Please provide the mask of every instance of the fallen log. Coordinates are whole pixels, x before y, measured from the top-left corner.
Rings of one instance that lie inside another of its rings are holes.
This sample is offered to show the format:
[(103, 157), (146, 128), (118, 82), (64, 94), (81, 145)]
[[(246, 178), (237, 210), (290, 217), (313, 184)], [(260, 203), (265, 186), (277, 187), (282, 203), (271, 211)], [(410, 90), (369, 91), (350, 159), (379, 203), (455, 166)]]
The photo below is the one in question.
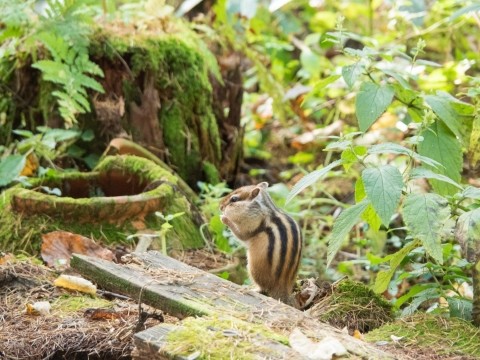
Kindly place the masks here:
[[(388, 359), (398, 358), (384, 352), (367, 343), (361, 341), (325, 323), (319, 322), (301, 311), (242, 286), (235, 284), (156, 252), (150, 252), (135, 255), (135, 262), (128, 265), (120, 265), (100, 259), (74, 254), (70, 265), (85, 277), (95, 282), (101, 288), (118, 293), (127, 294), (132, 298), (181, 318), (192, 315), (203, 316), (229, 316), (253, 324), (261, 324), (278, 333), (288, 336), (294, 328), (298, 328), (312, 340), (319, 341), (328, 336), (338, 339), (347, 350), (351, 358)], [(137, 338), (149, 339), (149, 346), (157, 350), (163, 346), (162, 341), (152, 347), (153, 335), (157, 330), (153, 328), (137, 334)], [(151, 357), (156, 353), (152, 350)]]

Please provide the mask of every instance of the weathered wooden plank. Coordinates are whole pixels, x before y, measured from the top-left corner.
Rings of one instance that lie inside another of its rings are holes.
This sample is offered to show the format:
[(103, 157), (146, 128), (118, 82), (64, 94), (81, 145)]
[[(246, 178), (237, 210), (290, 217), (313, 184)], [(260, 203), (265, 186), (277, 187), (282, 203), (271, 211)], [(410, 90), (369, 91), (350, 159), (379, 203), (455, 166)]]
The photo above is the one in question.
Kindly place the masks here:
[(136, 334), (134, 338), (136, 349), (132, 355), (135, 360), (176, 359), (183, 360), (192, 357), (200, 359), (209, 358), (233, 358), (264, 359), (302, 359), (301, 355), (274, 338), (279, 336), (269, 334), (270, 330), (257, 325), (253, 325), (231, 317), (223, 318), (201, 317), (203, 318), (190, 319), (177, 326), (162, 324)]
[(136, 334), (134, 338), (135, 349), (132, 354), (132, 358), (139, 360), (145, 359), (160, 360), (168, 359), (181, 360), (185, 360), (189, 358), (185, 356), (166, 354), (162, 349), (167, 342), (167, 335), (176, 327), (168, 324), (163, 324), (147, 329), (150, 331), (143, 331)]
[(350, 353), (361, 357), (383, 359), (395, 358), (372, 346), (354, 338), (327, 324), (319, 322), (300, 311), (277, 301), (215, 276), (156, 252), (148, 252), (137, 256), (143, 266), (130, 267), (118, 265), (104, 260), (74, 254), (71, 265), (84, 276), (93, 280), (101, 287), (115, 292), (127, 294), (138, 300), (141, 294), (141, 301), (177, 316), (227, 314), (249, 322), (261, 323), (284, 334), (288, 334), (297, 326), (303, 333), (311, 338), (320, 340), (326, 336), (333, 336), (340, 340)]

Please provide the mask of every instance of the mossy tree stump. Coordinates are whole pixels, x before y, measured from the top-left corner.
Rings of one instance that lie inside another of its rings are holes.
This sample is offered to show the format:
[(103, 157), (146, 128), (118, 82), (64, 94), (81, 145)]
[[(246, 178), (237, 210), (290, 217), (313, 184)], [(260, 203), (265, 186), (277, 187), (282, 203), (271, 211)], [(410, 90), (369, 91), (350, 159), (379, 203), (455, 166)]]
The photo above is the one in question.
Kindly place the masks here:
[[(26, 189), (17, 186), (6, 191), (0, 199), (0, 209), (2, 213), (0, 224), (1, 248), (7, 251), (25, 250), (29, 252), (34, 252), (39, 249), (41, 235), (49, 231), (62, 230), (73, 232), (107, 242), (117, 242), (140, 230), (152, 232), (159, 230), (162, 222), (154, 213), (158, 211), (167, 214), (185, 213), (171, 221), (172, 228), (167, 234), (167, 242), (169, 246), (178, 249), (199, 248), (205, 244), (199, 229), (204, 220), (193, 203), (191, 192), (186, 193), (179, 184), (179, 179), (167, 170), (146, 159), (133, 156), (107, 156), (91, 173), (73, 172), (63, 173), (49, 178), (35, 179), (32, 188)], [(44, 192), (56, 188), (61, 191), (62, 197)]]
[[(109, 141), (116, 137), (127, 137), (147, 148), (172, 168), (193, 188), (198, 181), (217, 182), (221, 179), (234, 179), (242, 153), (243, 133), (240, 126), (241, 76), (233, 86), (235, 95), (227, 106), (237, 109), (226, 118), (221, 110), (225, 104), (222, 93), (212, 90), (210, 78), (218, 85), (221, 77), (216, 59), (199, 37), (179, 19), (164, 19), (163, 24), (145, 25), (139, 30), (132, 25), (104, 23), (92, 32), (89, 41), (90, 59), (103, 70), (104, 78), (97, 78), (105, 90), (103, 95), (90, 90), (89, 99), (92, 112), (78, 117), (81, 127), (95, 129), (95, 143), (89, 145), (89, 151), (102, 153)], [(56, 100), (52, 95), (55, 85), (42, 79), (40, 71), (32, 68), (32, 59), (42, 60), (47, 52), (34, 47), (35, 54), (17, 53), (18, 59), (2, 58), (0, 65), (14, 69), (4, 80), (6, 92), (0, 89), (0, 112), (5, 113), (8, 122), (0, 131), (0, 143), (7, 144), (12, 141), (11, 130), (17, 128), (23, 122), (30, 131), (38, 126), (63, 127), (62, 121), (56, 109)], [(228, 80), (222, 88), (228, 93), (230, 87)]]

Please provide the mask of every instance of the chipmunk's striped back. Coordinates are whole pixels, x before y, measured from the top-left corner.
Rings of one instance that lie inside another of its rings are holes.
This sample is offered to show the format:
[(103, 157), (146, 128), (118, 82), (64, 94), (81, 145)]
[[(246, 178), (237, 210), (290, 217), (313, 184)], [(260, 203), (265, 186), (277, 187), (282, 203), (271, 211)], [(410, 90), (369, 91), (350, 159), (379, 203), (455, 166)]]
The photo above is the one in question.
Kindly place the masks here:
[(301, 257), (302, 245), (301, 233), (298, 224), (288, 215), (275, 206), (266, 189), (268, 184), (262, 183), (255, 186), (245, 186), (234, 191), (223, 200), (220, 207), (222, 211), (222, 220), (238, 238), (246, 243), (248, 248), (248, 265), (251, 278), (260, 288), (261, 292), (286, 302), (291, 302), (289, 298), (294, 285)]

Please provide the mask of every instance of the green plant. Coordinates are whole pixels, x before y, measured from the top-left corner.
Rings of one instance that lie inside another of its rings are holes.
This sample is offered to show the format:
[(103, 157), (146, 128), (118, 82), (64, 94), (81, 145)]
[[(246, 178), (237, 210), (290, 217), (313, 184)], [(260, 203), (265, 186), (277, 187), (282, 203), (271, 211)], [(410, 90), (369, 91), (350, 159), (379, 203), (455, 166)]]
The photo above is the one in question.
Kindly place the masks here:
[[(473, 264), (474, 304), (479, 305), (480, 291), (476, 267), (479, 260), (477, 214), (479, 206), (478, 189), (461, 184), (463, 164), (463, 151), (467, 153), (474, 166), (478, 160), (478, 104), (474, 98), (464, 97), (465, 93), (459, 93), (466, 101), (462, 101), (443, 90), (453, 91), (452, 87), (433, 87), (415, 75), (415, 68), (431, 69), (428, 74), (437, 73), (440, 65), (422, 58), (427, 42), (420, 37), (410, 51), (397, 46), (379, 45), (375, 39), (346, 31), (340, 18), (335, 31), (324, 33), (322, 44), (332, 45), (343, 54), (343, 62), (338, 71), (316, 82), (323, 87), (342, 79), (349, 91), (356, 93), (354, 108), (360, 132), (354, 132), (338, 137), (326, 146), (326, 151), (340, 153), (339, 159), (307, 175), (296, 184), (289, 195), (288, 200), (321, 179), (332, 170), (342, 168), (345, 173), (361, 172), (355, 184), (355, 204), (344, 210), (335, 220), (329, 239), (327, 262), (329, 266), (354, 227), (357, 235), (366, 234), (357, 224), (365, 223), (370, 233), (404, 231), (405, 235), (400, 241), (400, 249), (394, 253), (386, 255), (371, 253), (365, 263), (377, 272), (373, 287), (376, 292), (383, 293), (389, 286), (410, 280), (413, 286), (396, 301), (397, 308), (411, 301), (404, 311), (406, 315), (428, 300), (447, 297), (451, 315), (469, 318), (471, 303), (457, 292), (457, 284), (473, 282), (468, 275)], [(374, 145), (361, 145), (359, 140), (384, 113), (395, 116), (413, 129), (411, 135), (400, 144), (387, 142)], [(428, 192), (416, 190), (413, 184), (419, 179), (429, 180), (431, 188)], [(363, 44), (359, 49), (346, 46), (346, 39), (357, 39)], [(306, 98), (306, 103), (325, 92), (316, 92), (315, 88)], [(466, 81), (464, 73), (456, 72), (457, 81)], [(396, 227), (400, 221), (392, 222), (393, 218), (401, 214), (400, 227)], [(474, 306), (474, 321), (479, 322), (478, 313)], [(460, 239), (463, 245), (463, 253), (458, 245)], [(465, 260), (468, 252), (470, 263)]]
[(161, 225), (160, 230), (157, 232), (159, 239), (160, 237), (162, 252), (165, 255), (167, 255), (167, 250), (166, 237), (167, 233), (174, 227), (169, 222), (176, 218), (185, 214), (184, 212), (177, 213), (173, 214), (164, 215), (160, 212), (155, 212), (156, 216), (163, 220), (163, 224)]
[(76, 115), (90, 111), (90, 104), (88, 98), (87, 89), (91, 89), (100, 93), (104, 92), (103, 87), (94, 79), (87, 75), (103, 76), (103, 72), (96, 64), (89, 60), (88, 52), (88, 48), (79, 46), (73, 47), (63, 38), (54, 33), (48, 32), (44, 32), (37, 35), (38, 40), (42, 42), (49, 51), (53, 58), (52, 60), (39, 60), (31, 66), (42, 71), (44, 80), (46, 80), (60, 85), (61, 89), (53, 91), (52, 95), (56, 97), (59, 108), (60, 115), (70, 126), (76, 122)]
[[(0, 53), (0, 63), (11, 70), (0, 71), (1, 80), (6, 80), (14, 67), (11, 62), (19, 64), (25, 63), (20, 54), (32, 53), (33, 67), (41, 71), (45, 81), (58, 85), (52, 92), (57, 104), (60, 115), (65, 121), (66, 125), (70, 127), (75, 123), (77, 115), (90, 111), (90, 106), (87, 94), (88, 89), (103, 93), (103, 87), (92, 76), (103, 77), (103, 71), (89, 59), (88, 50), (89, 43), (88, 36), (91, 32), (92, 19), (95, 9), (88, 0), (79, 1), (73, 0), (47, 0), (44, 9), (35, 14), (34, 1), (6, 1), (0, 2), (0, 11), (6, 15), (2, 20), (4, 28), (0, 36), (2, 42)], [(37, 49), (39, 43), (43, 44), (44, 48)], [(48, 50), (48, 56), (43, 50)], [(51, 114), (46, 114), (47, 119)]]
[[(212, 235), (215, 246), (218, 250), (228, 253), (233, 252), (231, 241), (226, 235), (226, 226), (221, 221), (219, 211), (219, 207), (221, 198), (231, 191), (225, 183), (219, 183), (215, 185), (201, 182), (197, 184), (200, 188), (201, 206), (202, 213), (206, 216), (208, 223), (204, 224)], [(207, 247), (209, 243), (206, 241)]]
[(22, 137), (24, 139), (14, 143), (4, 150), (4, 155), (0, 162), (0, 187), (8, 185), (14, 181), (22, 182), (24, 185), (29, 186), (28, 182), (24, 181), (26, 176), (32, 176), (36, 175), (43, 176), (57, 168), (54, 162), (57, 158), (63, 156), (71, 149), (73, 144), (78, 140), (90, 141), (92, 138), (92, 131), (87, 131), (83, 132), (77, 129), (51, 129), (47, 127), (37, 127), (37, 133), (25, 130), (13, 130), (15, 134)]
[[(434, 284), (412, 287), (407, 294), (398, 300), (398, 307), (411, 298), (415, 298), (404, 313), (408, 314), (424, 302), (444, 295), (447, 289), (452, 290), (456, 281), (470, 281), (464, 274), (466, 266), (459, 267), (454, 261), (444, 266), (446, 259), (451, 260), (453, 232), (471, 249), (478, 249), (478, 196), (480, 190), (459, 184), (462, 161), (462, 140), (470, 135), (464, 121), (466, 116), (473, 120), (474, 106), (461, 102), (446, 94), (426, 95), (405, 86), (395, 79), (364, 69), (358, 75), (367, 77), (360, 86), (356, 99), (356, 110), (360, 129), (364, 132), (386, 111), (394, 99), (418, 115), (418, 132), (407, 140), (408, 147), (392, 143), (385, 143), (369, 146), (355, 145), (355, 137), (362, 133), (354, 133), (341, 137), (327, 146), (326, 151), (340, 151), (340, 159), (307, 175), (296, 184), (289, 195), (288, 200), (323, 177), (334, 168), (342, 166), (347, 173), (353, 167), (361, 166), (361, 174), (355, 185), (355, 204), (342, 212), (335, 221), (329, 239), (327, 264), (331, 263), (352, 228), (362, 220), (375, 232), (382, 226), (388, 230), (395, 213), (401, 212), (408, 235), (402, 248), (395, 253), (384, 257), (370, 258), (371, 265), (386, 264), (377, 274), (373, 288), (380, 293), (386, 290), (400, 265), (418, 248), (423, 249), (419, 262), (428, 262), (415, 270), (430, 274)], [(411, 189), (411, 182), (419, 178), (428, 179), (432, 186), (432, 193), (419, 193)], [(468, 311), (458, 311), (460, 304), (464, 310), (467, 302), (452, 296), (449, 302), (451, 315), (469, 316)], [(392, 154), (397, 157), (405, 157), (397, 166), (387, 163), (384, 154)], [(395, 281), (399, 281), (409, 278), (409, 272), (405, 271)], [(368, 58), (372, 52), (364, 49), (363, 54)], [(402, 95), (409, 93), (408, 101)], [(478, 257), (471, 262), (478, 262)]]

